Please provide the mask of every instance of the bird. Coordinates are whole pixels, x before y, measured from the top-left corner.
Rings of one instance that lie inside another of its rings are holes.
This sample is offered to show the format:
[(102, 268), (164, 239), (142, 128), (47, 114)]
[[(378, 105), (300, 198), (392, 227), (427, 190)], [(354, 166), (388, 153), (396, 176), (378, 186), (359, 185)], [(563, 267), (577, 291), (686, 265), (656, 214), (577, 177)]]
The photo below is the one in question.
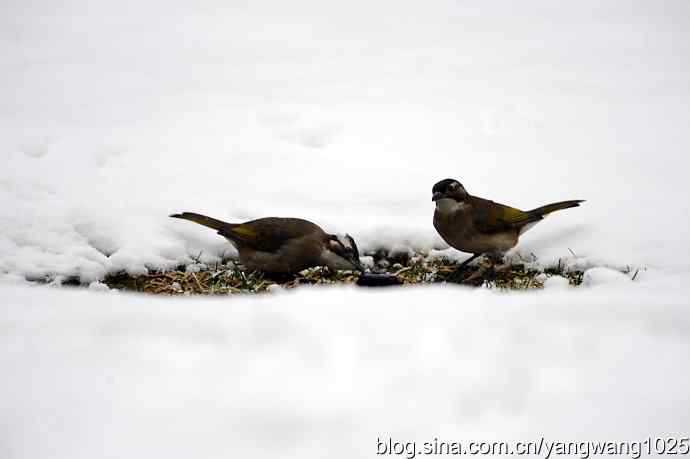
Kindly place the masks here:
[(445, 242), (456, 249), (473, 255), (458, 266), (458, 273), (473, 260), (483, 254), (500, 258), (509, 250), (517, 245), (520, 236), (550, 213), (560, 210), (579, 206), (584, 200), (570, 200), (553, 203), (525, 211), (478, 197), (470, 195), (459, 181), (454, 179), (445, 179), (436, 183), (432, 189), (432, 201), (436, 204), (433, 220), (434, 227)]
[(240, 263), (249, 271), (258, 271), (271, 275), (291, 275), (310, 267), (325, 266), (334, 271), (343, 270), (364, 272), (360, 263), (358, 248), (353, 238), (349, 234), (342, 235), (328, 234), (321, 227), (307, 220), (296, 218), (267, 217), (240, 223), (229, 223), (194, 212), (183, 212), (170, 215), (170, 217), (188, 220), (215, 230), (233, 244), (238, 251)]

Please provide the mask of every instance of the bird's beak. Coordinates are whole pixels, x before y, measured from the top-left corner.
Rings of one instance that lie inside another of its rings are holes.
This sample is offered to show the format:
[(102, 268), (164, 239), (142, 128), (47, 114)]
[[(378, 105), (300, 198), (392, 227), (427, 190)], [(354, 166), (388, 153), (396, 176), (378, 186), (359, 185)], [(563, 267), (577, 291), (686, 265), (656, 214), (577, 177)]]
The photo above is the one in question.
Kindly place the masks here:
[(432, 201), (438, 201), (438, 200), (443, 198), (444, 197), (443, 193), (439, 192), (434, 192), (432, 196)]

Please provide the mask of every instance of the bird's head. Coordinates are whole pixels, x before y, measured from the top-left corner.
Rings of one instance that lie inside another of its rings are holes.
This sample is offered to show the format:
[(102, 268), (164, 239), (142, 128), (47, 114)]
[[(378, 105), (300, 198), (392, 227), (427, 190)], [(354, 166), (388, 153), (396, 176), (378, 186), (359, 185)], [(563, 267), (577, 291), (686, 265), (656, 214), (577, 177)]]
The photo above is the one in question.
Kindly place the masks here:
[(329, 268), (335, 270), (354, 270), (363, 272), (364, 270), (360, 262), (358, 248), (353, 238), (349, 234), (343, 235), (329, 235), (327, 242), (326, 240), (325, 255), (326, 263)]
[(444, 179), (435, 184), (432, 189), (432, 201), (436, 202), (443, 199), (450, 199), (459, 202), (463, 202), (468, 198), (468, 194), (461, 183), (454, 179)]

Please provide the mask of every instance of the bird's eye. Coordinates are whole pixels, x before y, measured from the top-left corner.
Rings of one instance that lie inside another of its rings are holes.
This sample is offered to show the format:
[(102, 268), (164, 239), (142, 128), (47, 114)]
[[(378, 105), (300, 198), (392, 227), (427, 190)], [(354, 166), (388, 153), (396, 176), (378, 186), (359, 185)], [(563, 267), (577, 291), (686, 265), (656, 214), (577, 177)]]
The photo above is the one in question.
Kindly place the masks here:
[(456, 191), (458, 187), (458, 184), (454, 182), (449, 185), (449, 191)]

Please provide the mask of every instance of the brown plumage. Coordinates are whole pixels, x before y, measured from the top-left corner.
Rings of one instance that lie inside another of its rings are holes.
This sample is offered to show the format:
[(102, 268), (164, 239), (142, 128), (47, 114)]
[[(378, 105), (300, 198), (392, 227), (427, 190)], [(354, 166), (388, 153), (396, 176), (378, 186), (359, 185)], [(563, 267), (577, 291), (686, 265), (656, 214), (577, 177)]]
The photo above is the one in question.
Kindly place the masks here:
[(326, 233), (318, 225), (306, 220), (294, 218), (267, 217), (242, 223), (230, 223), (192, 212), (170, 215), (170, 217), (188, 220), (213, 229), (230, 241), (238, 250), (240, 261), (247, 269), (271, 273), (290, 274), (315, 266), (326, 266), (334, 270), (352, 270), (361, 269), (359, 262), (359, 254), (354, 240), (348, 234), (342, 237)]
[(482, 254), (494, 254), (501, 255), (518, 244), (519, 236), (549, 214), (556, 211), (578, 206), (583, 200), (570, 200), (550, 204), (527, 211), (521, 210), (468, 194), (462, 185), (457, 180), (446, 179), (434, 184), (432, 200), (436, 202), (436, 209), (434, 215), (434, 226), (445, 241), (458, 250), (474, 254), (470, 260)]

